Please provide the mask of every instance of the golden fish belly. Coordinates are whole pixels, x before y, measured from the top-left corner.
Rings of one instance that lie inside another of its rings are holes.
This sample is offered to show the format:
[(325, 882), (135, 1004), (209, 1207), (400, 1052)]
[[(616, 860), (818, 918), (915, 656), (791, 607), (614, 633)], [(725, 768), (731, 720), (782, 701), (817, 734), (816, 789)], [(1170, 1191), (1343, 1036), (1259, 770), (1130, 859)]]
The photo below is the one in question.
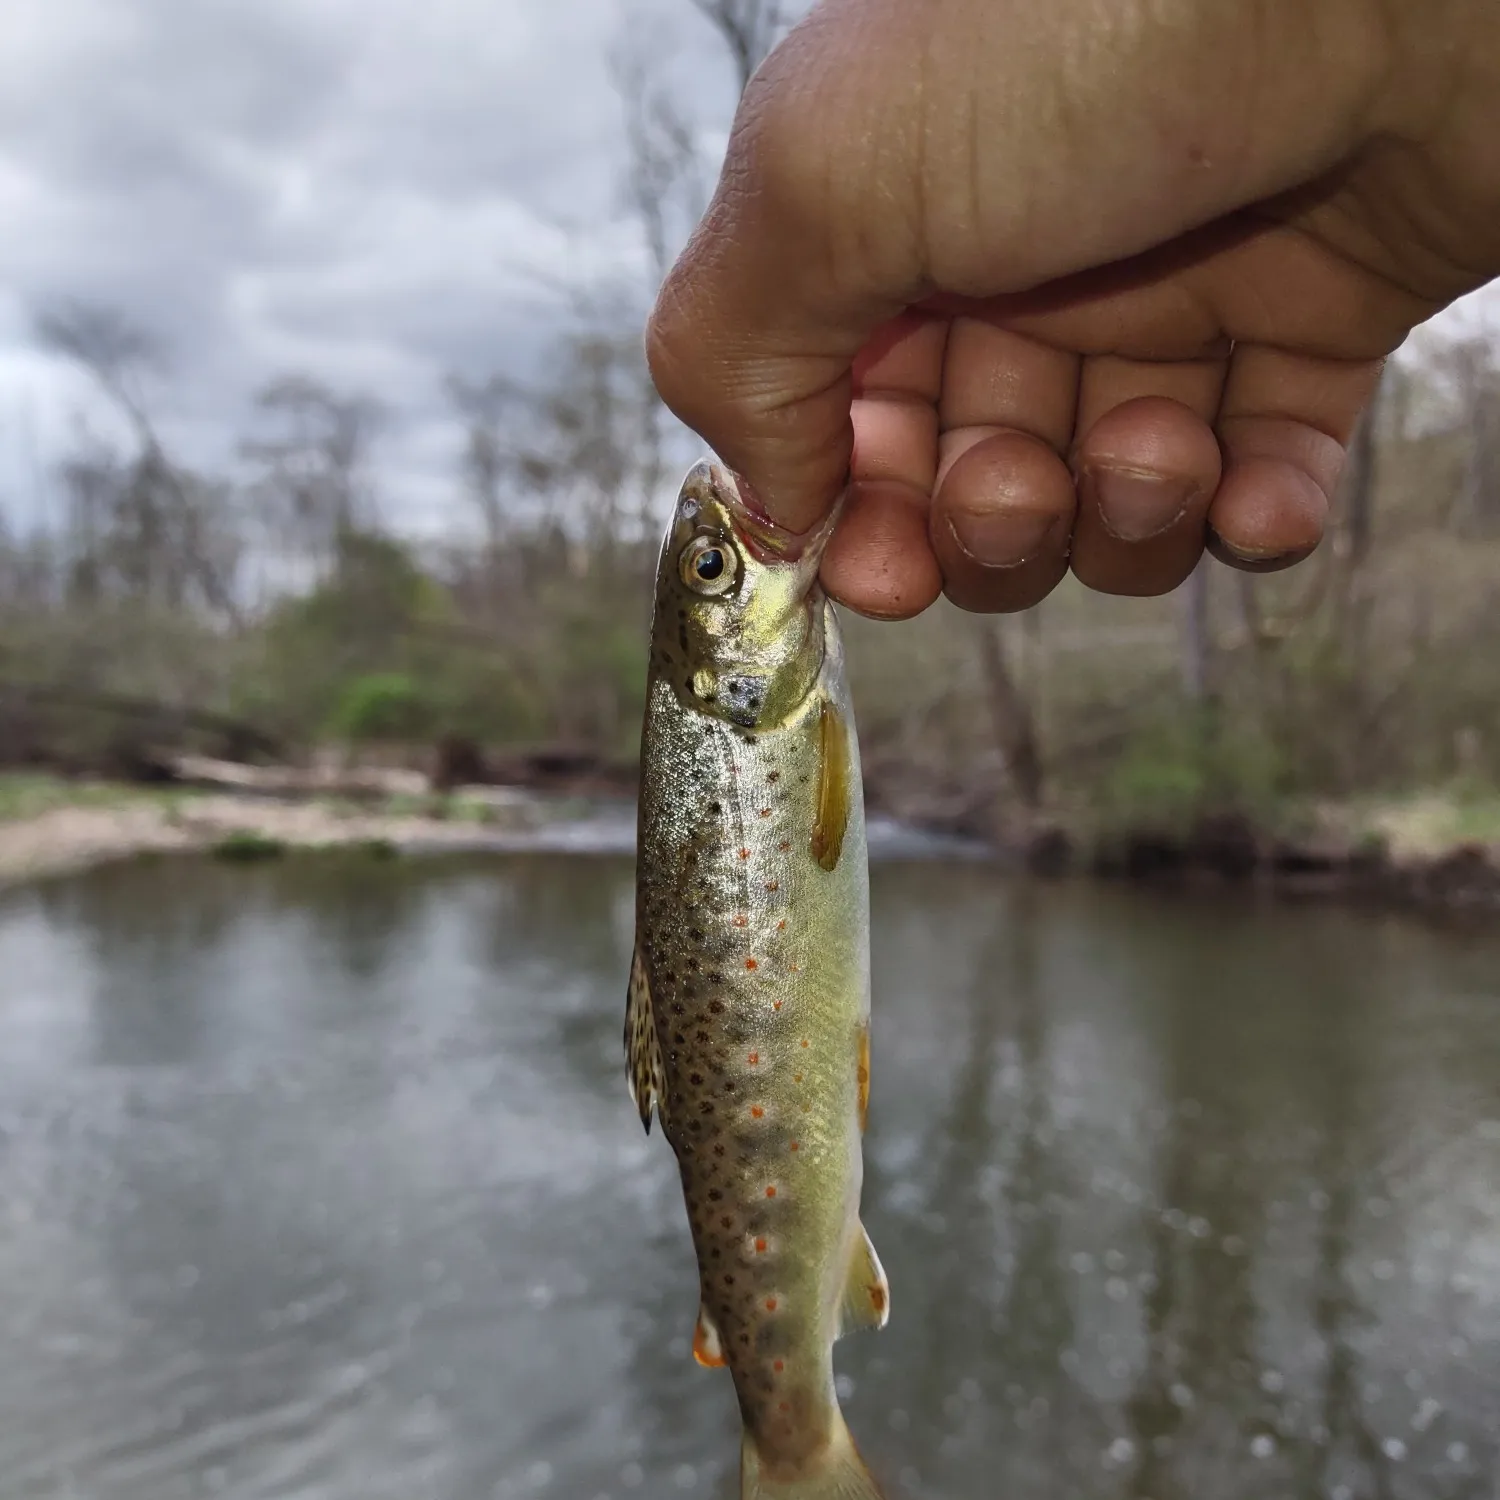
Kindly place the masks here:
[(644, 744), (637, 942), (649, 985), (663, 1072), (662, 1122), (677, 1156), (700, 1270), (702, 1309), (734, 1378), (744, 1420), (766, 1460), (794, 1466), (826, 1441), (835, 1412), (830, 1353), (855, 1236), (859, 1234), (861, 1073), (868, 1016), (867, 869), (863, 818), (856, 789), (832, 869), (814, 852), (824, 754), (820, 713), (844, 699), (836, 658), (801, 711), (770, 733), (752, 734), (683, 707), (668, 684), (653, 683)]

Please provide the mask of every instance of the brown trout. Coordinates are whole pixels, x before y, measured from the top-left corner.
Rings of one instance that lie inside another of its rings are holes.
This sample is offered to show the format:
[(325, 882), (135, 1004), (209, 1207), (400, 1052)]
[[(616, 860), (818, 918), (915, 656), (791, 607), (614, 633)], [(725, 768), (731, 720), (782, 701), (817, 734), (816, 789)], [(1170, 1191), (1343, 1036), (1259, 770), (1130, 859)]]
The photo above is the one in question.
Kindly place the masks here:
[(858, 754), (835, 612), (816, 581), (832, 518), (807, 536), (792, 536), (744, 506), (729, 472), (704, 461), (684, 481), (659, 561), (641, 763), (636, 934), (624, 1033), (632, 1095), (649, 1132), (653, 1106), (677, 1158), (700, 1275), (700, 1307), (693, 1351), (701, 1364), (730, 1368), (742, 1416), (741, 1493), (745, 1500), (880, 1500), (841, 1415), (834, 1386), (831, 1345), (846, 1331), (885, 1326), (890, 1305), (886, 1279), (859, 1217), (869, 1065), (868, 869)]

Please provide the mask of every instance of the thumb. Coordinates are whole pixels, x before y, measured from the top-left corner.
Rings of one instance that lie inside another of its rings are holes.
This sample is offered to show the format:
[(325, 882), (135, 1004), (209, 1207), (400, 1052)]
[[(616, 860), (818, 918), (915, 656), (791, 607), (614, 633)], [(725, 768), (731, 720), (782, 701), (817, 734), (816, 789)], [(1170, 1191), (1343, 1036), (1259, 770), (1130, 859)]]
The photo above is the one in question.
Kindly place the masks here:
[[(871, 168), (851, 146), (878, 124), (864, 94), (872, 60), (852, 50), (840, 7), (813, 12), (764, 63), (741, 99), (718, 187), (708, 211), (663, 285), (647, 329), (647, 356), (653, 379), (664, 402), (738, 473), (774, 520), (800, 532), (824, 514), (847, 483), (853, 443), (850, 414), (853, 359), (874, 329), (923, 293), (920, 246), (895, 220), (869, 235)], [(899, 162), (880, 167), (898, 185), (910, 178)]]

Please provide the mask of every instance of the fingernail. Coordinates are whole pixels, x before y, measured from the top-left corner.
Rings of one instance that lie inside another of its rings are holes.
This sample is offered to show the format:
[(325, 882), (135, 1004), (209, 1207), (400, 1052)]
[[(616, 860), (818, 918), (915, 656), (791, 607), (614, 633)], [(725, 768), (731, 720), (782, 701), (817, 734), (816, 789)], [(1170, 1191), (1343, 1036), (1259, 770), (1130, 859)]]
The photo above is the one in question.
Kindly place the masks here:
[(948, 522), (951, 535), (962, 552), (980, 566), (996, 568), (1017, 567), (1034, 556), (1055, 528), (1059, 519), (1056, 514), (1023, 509), (997, 508), (976, 511), (956, 510), (949, 513)]
[(1252, 572), (1273, 572), (1300, 562), (1316, 549), (1316, 545), (1290, 549), (1274, 549), (1237, 546), (1210, 529), (1208, 540), (1208, 550), (1225, 561)]
[(1198, 494), (1198, 487), (1191, 481), (1141, 470), (1092, 467), (1083, 470), (1080, 481), (1085, 500), (1094, 502), (1104, 527), (1117, 539), (1128, 542), (1144, 541), (1165, 531), (1182, 517)]
[(1263, 563), (1277, 560), (1288, 554), (1280, 550), (1260, 548), (1247, 548), (1236, 545), (1220, 536), (1219, 541), (1221, 546), (1235, 558), (1241, 561), (1253, 563)]

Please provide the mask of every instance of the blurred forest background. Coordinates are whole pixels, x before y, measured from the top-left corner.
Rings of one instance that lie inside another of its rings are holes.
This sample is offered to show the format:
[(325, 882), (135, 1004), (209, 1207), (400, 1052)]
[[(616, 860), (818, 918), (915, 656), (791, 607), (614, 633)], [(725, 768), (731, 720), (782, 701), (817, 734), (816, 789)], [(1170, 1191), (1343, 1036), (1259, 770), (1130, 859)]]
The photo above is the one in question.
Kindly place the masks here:
[[(533, 379), (452, 377), (445, 392), (466, 436), (452, 454), (451, 527), (419, 540), (391, 525), (381, 488), (382, 433), (399, 412), (289, 370), (245, 412), (234, 473), (194, 472), (163, 436), (174, 398), (171, 351), (126, 308), (68, 302), (35, 310), (36, 338), (86, 372), (118, 417), (109, 436), (80, 423), (74, 449), (53, 477), (50, 514), (0, 531), (0, 764), (129, 777), (163, 775), (175, 752), (297, 763), (321, 753), (436, 767), (440, 781), (522, 777), (550, 766), (628, 786), (642, 703), (651, 570), (665, 512), (693, 446), (656, 403), (640, 353), (640, 327), (656, 284), (706, 201), (718, 164), (642, 47), (617, 42), (613, 67), (630, 165), (621, 189), (648, 255), (641, 285), (599, 285), (580, 298)], [(1316, 803), (1438, 796), (1480, 818), (1500, 778), (1500, 346), (1477, 323), (1468, 337), (1418, 340), (1391, 365), (1357, 441), (1327, 543), (1288, 575), (1255, 579), (1207, 562), (1175, 597), (1147, 602), (1094, 597), (1070, 582), (1025, 616), (982, 620), (941, 605), (911, 625), (849, 621), (856, 702), (873, 806), (951, 826), (981, 830), (1046, 811), (1169, 823), (1231, 809), (1266, 825)], [(681, 23), (711, 28), (740, 87), (787, 22), (774, 0), (683, 0)]]

